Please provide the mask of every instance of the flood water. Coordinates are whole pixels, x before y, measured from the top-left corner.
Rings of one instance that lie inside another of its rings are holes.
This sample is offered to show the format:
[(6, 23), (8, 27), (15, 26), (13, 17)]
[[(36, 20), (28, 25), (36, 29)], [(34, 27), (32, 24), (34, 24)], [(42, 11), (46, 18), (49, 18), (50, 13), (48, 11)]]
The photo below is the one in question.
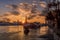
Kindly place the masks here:
[[(46, 38), (39, 38), (41, 28), (40, 30), (40, 28), (38, 29), (28, 29), (30, 30), (28, 35), (27, 36), (24, 34), (24, 30), (23, 26), (0, 26), (0, 40), (46, 40)], [(46, 31), (47, 31), (47, 30), (46, 29)]]

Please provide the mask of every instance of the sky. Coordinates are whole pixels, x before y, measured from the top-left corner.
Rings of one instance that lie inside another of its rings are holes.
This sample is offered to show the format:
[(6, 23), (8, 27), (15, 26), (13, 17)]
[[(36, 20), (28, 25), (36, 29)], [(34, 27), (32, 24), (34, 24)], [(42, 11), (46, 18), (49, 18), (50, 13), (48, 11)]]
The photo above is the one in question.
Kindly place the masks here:
[[(0, 0), (0, 14), (2, 14), (6, 12), (12, 10), (10, 9), (5, 7), (6, 5), (13, 4), (17, 4), (22, 2), (33, 3), (31, 2), (36, 1), (36, 3), (40, 3), (38, 2), (43, 1), (47, 2), (49, 0)], [(52, 0), (50, 0), (50, 1), (51, 1)], [(60, 1), (60, 0), (59, 0), (59, 1)]]
[[(46, 5), (46, 0), (0, 0), (0, 21), (2, 17), (3, 21), (5, 21), (5, 18), (7, 21), (7, 17), (10, 21), (11, 22), (20, 20), (18, 21), (25, 21), (25, 16), (27, 15), (30, 20), (31, 17), (31, 20), (34, 16), (35, 18), (32, 20), (35, 20), (36, 16), (37, 16), (38, 18), (41, 13), (41, 9), (42, 10), (46, 7), (45, 3)], [(41, 22), (42, 22), (42, 18), (41, 17)], [(41, 2), (41, 7), (40, 5)], [(43, 1), (43, 2), (42, 3), (42, 1)], [(42, 4), (43, 3), (45, 4)], [(36, 5), (36, 6), (35, 7), (35, 5)], [(4, 16), (1, 16), (2, 15)], [(38, 19), (40, 20), (39, 18)], [(44, 22), (44, 19), (43, 20)]]
[[(10, 9), (5, 7), (6, 5), (13, 4), (17, 4), (23, 2), (32, 3), (34, 1), (38, 1), (36, 3), (40, 2), (41, 0), (4, 0), (0, 0), (0, 14), (4, 14), (6, 12), (12, 10)], [(46, 1), (44, 0), (42, 0), (42, 1)]]

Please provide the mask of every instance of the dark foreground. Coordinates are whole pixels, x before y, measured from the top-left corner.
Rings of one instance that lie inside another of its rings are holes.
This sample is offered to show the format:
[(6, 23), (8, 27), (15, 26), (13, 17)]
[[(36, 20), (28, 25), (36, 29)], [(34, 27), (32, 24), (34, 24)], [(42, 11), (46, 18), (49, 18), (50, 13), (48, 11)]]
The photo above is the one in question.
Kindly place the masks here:
[(40, 32), (38, 30), (40, 29), (32, 29), (31, 31), (30, 29), (29, 35), (23, 35), (25, 34), (22, 35), (20, 34), (21, 32), (7, 33), (0, 33), (0, 40), (59, 40), (59, 38), (57, 36), (57, 34), (56, 36), (54, 32), (52, 37), (52, 35), (48, 35), (51, 37), (47, 38), (49, 37), (47, 36), (44, 37), (43, 35), (41, 38), (38, 32)]
[[(55, 33), (54, 34), (52, 29), (50, 29), (50, 32), (51, 34), (47, 34), (43, 36), (40, 36), (40, 28), (39, 29), (30, 29), (29, 34), (27, 35), (24, 34), (24, 32), (21, 31), (17, 31), (17, 32), (8, 32), (7, 34), (6, 32), (2, 32), (3, 31), (5, 30), (5, 28), (8, 28), (4, 26), (3, 28), (1, 28), (1, 31), (2, 33), (0, 33), (0, 40), (60, 40), (59, 37)], [(14, 27), (10, 26), (12, 30), (12, 28), (16, 28), (16, 29), (14, 29), (15, 30), (18, 29), (19, 27), (18, 28), (14, 26)], [(44, 28), (44, 27), (43, 27)], [(4, 28), (4, 29), (3, 29)], [(21, 28), (22, 29), (22, 28)], [(44, 30), (44, 29), (43, 30)], [(9, 30), (8, 31), (9, 31)]]

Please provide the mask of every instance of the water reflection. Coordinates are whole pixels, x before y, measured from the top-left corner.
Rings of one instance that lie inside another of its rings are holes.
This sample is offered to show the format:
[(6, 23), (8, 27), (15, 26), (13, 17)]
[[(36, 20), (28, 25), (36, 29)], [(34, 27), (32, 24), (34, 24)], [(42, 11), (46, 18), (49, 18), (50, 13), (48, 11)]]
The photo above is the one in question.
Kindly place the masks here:
[(30, 30), (28, 35), (26, 35), (28, 36), (24, 35), (24, 30), (23, 26), (0, 26), (0, 40), (46, 40), (42, 38), (38, 38), (38, 37), (40, 34), (40, 29), (28, 29)]

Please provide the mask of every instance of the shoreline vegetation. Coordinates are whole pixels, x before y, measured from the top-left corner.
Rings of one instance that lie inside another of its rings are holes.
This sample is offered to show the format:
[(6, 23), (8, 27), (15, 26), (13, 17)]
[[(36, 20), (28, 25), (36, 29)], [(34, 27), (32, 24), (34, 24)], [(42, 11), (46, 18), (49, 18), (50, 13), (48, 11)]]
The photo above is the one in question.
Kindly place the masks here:
[(12, 23), (8, 22), (0, 22), (0, 26), (5, 26), (16, 25), (22, 25), (22, 23), (20, 22), (16, 22)]
[(6, 22), (0, 22), (0, 26), (13, 26), (22, 25), (33, 26), (33, 25), (36, 26), (42, 26), (46, 25), (44, 26), (48, 25), (48, 24), (37, 22), (30, 23), (28, 22), (24, 24), (20, 22), (12, 22), (14, 23)]
[(28, 22), (24, 24), (19, 22), (10, 23), (8, 22), (0, 22), (0, 26), (21, 26), (28, 27), (30, 29), (37, 29), (41, 27), (42, 26), (48, 26), (48, 24), (46, 24), (38, 22), (28, 23)]

